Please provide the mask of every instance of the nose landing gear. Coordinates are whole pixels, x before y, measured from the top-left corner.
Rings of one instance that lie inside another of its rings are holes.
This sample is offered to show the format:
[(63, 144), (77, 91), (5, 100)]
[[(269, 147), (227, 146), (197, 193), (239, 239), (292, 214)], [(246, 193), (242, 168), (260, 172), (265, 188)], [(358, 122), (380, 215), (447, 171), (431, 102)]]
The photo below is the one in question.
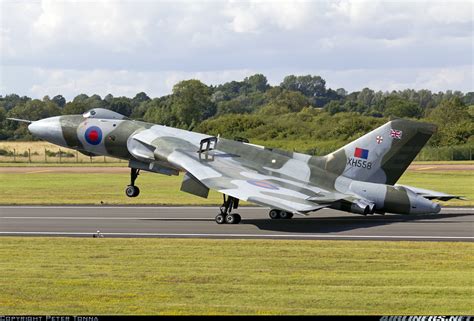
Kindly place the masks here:
[(135, 181), (139, 175), (140, 169), (131, 168), (131, 184), (127, 186), (125, 192), (128, 197), (135, 197), (139, 195), (140, 191), (138, 187), (136, 186), (135, 185)]
[(226, 198), (225, 194), (223, 196), (224, 200), (223, 204), (220, 208), (221, 213), (216, 216), (215, 220), (217, 224), (237, 224), (241, 221), (241, 217), (238, 213), (230, 214), (233, 208), (237, 209), (238, 207), (239, 201), (240, 200), (230, 196)]

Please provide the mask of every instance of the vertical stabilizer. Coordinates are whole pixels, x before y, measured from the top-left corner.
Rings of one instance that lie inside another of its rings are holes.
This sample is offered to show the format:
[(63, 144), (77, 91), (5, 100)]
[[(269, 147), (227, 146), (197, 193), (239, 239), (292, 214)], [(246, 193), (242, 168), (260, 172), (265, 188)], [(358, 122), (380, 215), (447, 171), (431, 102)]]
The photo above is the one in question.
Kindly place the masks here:
[(362, 181), (394, 185), (432, 135), (436, 130), (436, 126), (432, 124), (412, 121), (401, 119), (396, 119), (383, 125), (334, 152), (323, 157), (323, 162), (325, 169), (337, 174), (353, 179)]

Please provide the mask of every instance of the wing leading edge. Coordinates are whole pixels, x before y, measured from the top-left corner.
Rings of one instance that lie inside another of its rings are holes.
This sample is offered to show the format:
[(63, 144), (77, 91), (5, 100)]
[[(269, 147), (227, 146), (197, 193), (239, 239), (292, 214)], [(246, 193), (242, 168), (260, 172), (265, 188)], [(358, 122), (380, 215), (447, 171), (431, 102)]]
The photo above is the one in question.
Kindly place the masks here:
[[(238, 199), (301, 215), (330, 206), (333, 202), (347, 197), (347, 195), (332, 191), (325, 190), (303, 181), (286, 176), (259, 165), (255, 160), (256, 154), (265, 152), (257, 147), (246, 146), (244, 151), (233, 148), (234, 152), (229, 152), (229, 147), (244, 143), (220, 139), (213, 150), (202, 152), (201, 139), (209, 139), (209, 136), (196, 134), (185, 139), (180, 137), (180, 130), (172, 129), (168, 127), (166, 131), (178, 131), (174, 133), (164, 133), (156, 129), (154, 134), (142, 132), (135, 135), (131, 138), (153, 148), (154, 160), (161, 161), (165, 160), (174, 166), (190, 173), (185, 178), (186, 186), (181, 190), (186, 191), (199, 191), (196, 195), (203, 197), (207, 196), (205, 190), (193, 183), (190, 188), (190, 178), (194, 178), (206, 187)], [(134, 150), (129, 151), (134, 155)], [(306, 165), (302, 161), (302, 166)]]

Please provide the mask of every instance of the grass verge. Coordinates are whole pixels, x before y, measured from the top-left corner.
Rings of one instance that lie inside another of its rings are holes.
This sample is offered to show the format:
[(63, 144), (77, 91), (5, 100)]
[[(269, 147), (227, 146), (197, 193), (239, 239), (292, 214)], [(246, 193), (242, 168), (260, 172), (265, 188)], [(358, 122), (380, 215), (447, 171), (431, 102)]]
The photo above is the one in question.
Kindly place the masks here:
[(147, 239), (15, 238), (6, 236), (0, 243), (0, 265), (2, 273), (0, 280), (0, 314), (249, 314), (356, 314), (395, 315), (413, 314), (454, 315), (470, 315), (474, 313), (472, 302), (474, 294), (474, 243), (426, 242), (331, 241)]
[(182, 176), (166, 176), (142, 171), (136, 183), (140, 190), (140, 195), (135, 198), (126, 197), (125, 189), (130, 179), (128, 173), (111, 173), (107, 174), (87, 173), (34, 173), (0, 174), (1, 185), (0, 186), (0, 204), (105, 204), (146, 205), (150, 204), (167, 205), (210, 205), (221, 204), (222, 196), (216, 192), (211, 191), (207, 199), (202, 198), (180, 191)]
[[(175, 205), (221, 205), (222, 197), (216, 192), (211, 191), (208, 200), (180, 191), (182, 176), (176, 177), (170, 177), (142, 171), (136, 183), (140, 188), (140, 196), (136, 198), (127, 198), (124, 193), (125, 186), (129, 183), (129, 173), (109, 173), (105, 174), (89, 173), (66, 173), (34, 172), (28, 173), (0, 173), (0, 204), (121, 204), (136, 205), (140, 204)], [(474, 191), (472, 187), (474, 180), (474, 171), (436, 171), (430, 172), (408, 171), (402, 177), (399, 183), (465, 196), (468, 200), (454, 200), (442, 203), (443, 205), (464, 206), (474, 206)]]

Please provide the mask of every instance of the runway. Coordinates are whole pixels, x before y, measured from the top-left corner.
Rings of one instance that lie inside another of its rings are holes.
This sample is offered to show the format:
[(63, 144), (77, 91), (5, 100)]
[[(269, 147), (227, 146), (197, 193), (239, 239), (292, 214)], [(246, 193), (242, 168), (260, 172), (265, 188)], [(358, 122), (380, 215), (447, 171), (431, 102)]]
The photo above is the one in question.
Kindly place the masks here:
[(217, 225), (213, 219), (219, 210), (215, 207), (156, 207), (94, 206), (1, 206), (0, 211), (0, 236), (60, 236), (91, 237), (95, 236), (110, 237), (226, 238), (311, 239), (347, 239), (370, 240), (415, 240), (438, 241), (474, 241), (474, 208), (444, 208), (440, 214), (414, 216), (388, 215), (362, 216), (328, 209), (318, 211), (307, 217), (296, 217), (290, 220), (269, 220), (267, 208), (243, 207), (238, 210), (244, 220), (238, 225)]

